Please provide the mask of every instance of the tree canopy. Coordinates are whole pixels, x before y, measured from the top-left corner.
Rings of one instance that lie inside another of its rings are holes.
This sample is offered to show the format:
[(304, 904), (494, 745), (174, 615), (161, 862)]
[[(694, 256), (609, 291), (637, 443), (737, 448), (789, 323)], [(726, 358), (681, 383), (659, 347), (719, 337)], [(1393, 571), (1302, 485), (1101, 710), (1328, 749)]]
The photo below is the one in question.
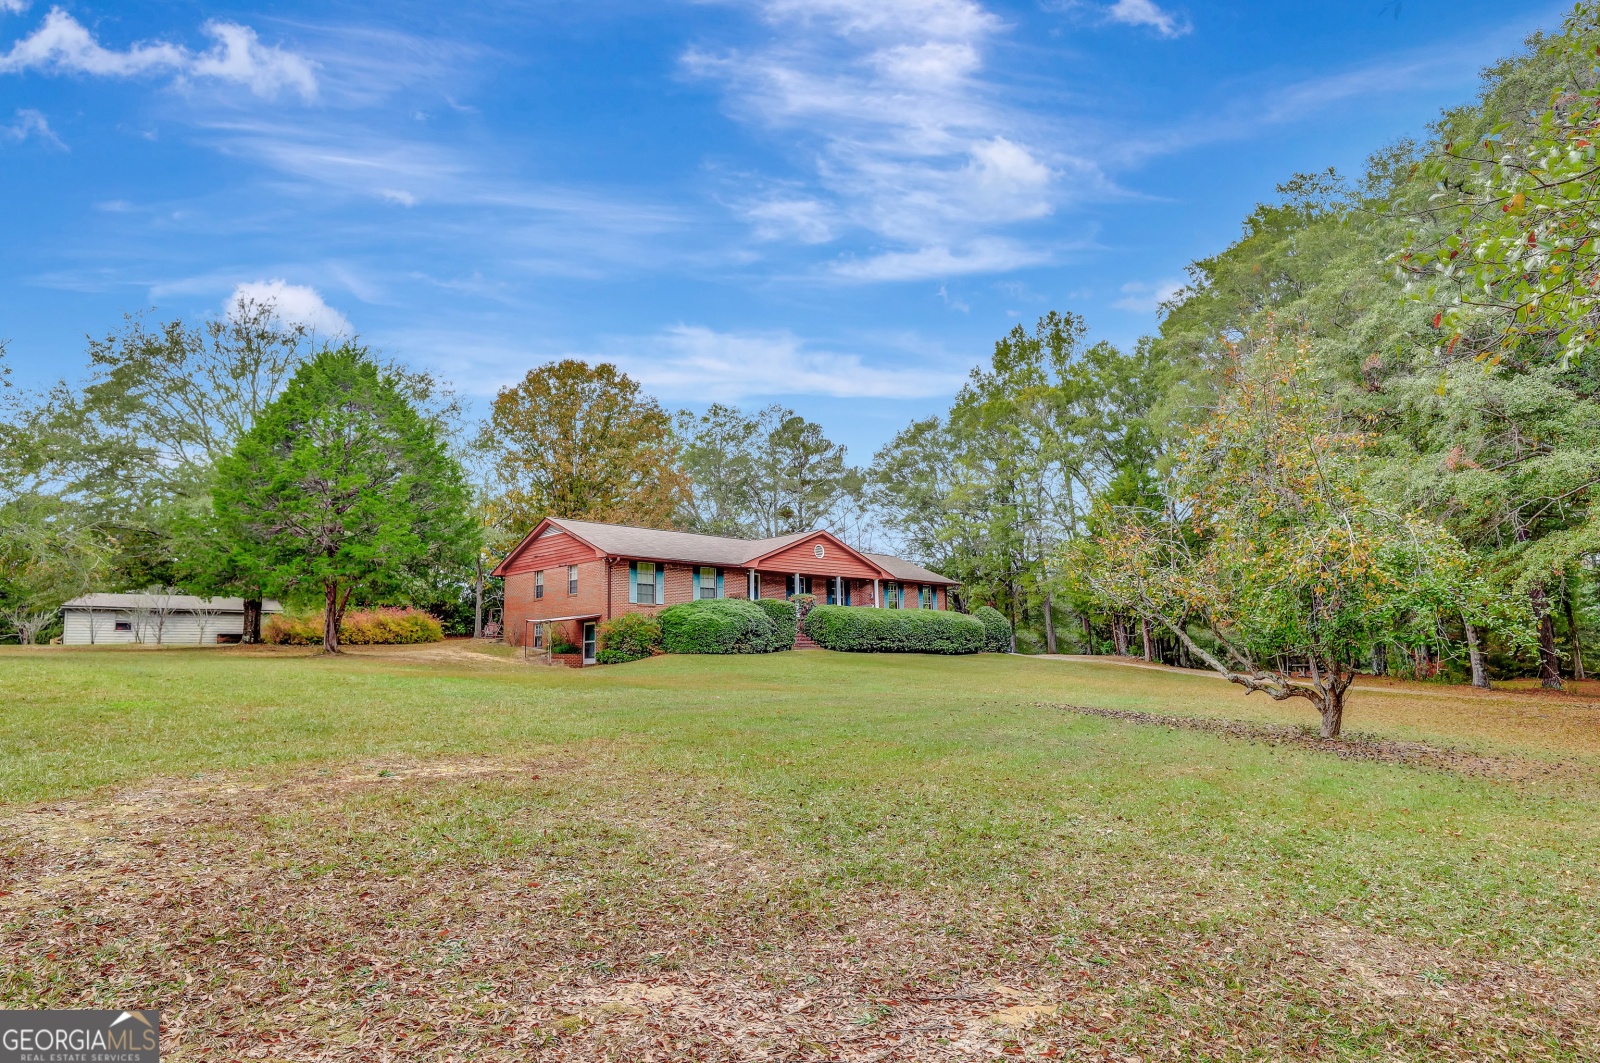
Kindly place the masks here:
[(670, 416), (631, 379), (613, 365), (564, 360), (530, 370), (519, 384), (499, 391), (479, 443), (490, 454), (497, 482), (492, 504), (497, 508), (496, 521), (526, 531), (547, 516), (669, 528), (691, 494), (690, 482), (679, 467)]
[(229, 456), (220, 461), (213, 496), (217, 525), (228, 546), (231, 564), (261, 574), (266, 586), (294, 591), (315, 588), (324, 600), (324, 650), (337, 653), (340, 619), (357, 590), (369, 599), (401, 594), (429, 581), (439, 570), (455, 568), (464, 574), (476, 556), (478, 528), (472, 517), (464, 474), (445, 446), (438, 427), (408, 402), (396, 377), (383, 373), (364, 348), (347, 345), (320, 353), (300, 367), (279, 396), (266, 407)]

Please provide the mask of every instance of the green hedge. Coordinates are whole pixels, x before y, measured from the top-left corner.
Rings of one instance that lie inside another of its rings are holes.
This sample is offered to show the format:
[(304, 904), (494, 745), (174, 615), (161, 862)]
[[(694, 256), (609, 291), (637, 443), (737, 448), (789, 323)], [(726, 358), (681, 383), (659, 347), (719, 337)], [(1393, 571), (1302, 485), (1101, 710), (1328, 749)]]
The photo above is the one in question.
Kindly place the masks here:
[(595, 660), (602, 664), (624, 663), (649, 657), (661, 649), (663, 637), (661, 623), (656, 618), (636, 613), (627, 613), (602, 624), (598, 632), (599, 650)]
[(757, 599), (756, 604), (762, 608), (773, 622), (776, 629), (774, 638), (776, 650), (789, 650), (793, 648), (798, 629), (798, 610), (795, 602), (778, 599)]
[(981, 652), (985, 647), (985, 627), (978, 619), (958, 613), (944, 611), (822, 605), (812, 609), (805, 621), (805, 632), (822, 648), (850, 652), (903, 652), (941, 654), (968, 654)]
[(739, 599), (706, 599), (670, 606), (659, 615), (662, 631), (662, 643), (666, 652), (681, 654), (723, 654), (766, 653), (780, 648), (776, 626), (765, 609), (750, 601)]
[(1012, 648), (1013, 630), (1011, 624), (1001, 612), (991, 606), (980, 606), (972, 615), (981, 622), (985, 631), (985, 642), (984, 649), (988, 652), (1010, 653)]

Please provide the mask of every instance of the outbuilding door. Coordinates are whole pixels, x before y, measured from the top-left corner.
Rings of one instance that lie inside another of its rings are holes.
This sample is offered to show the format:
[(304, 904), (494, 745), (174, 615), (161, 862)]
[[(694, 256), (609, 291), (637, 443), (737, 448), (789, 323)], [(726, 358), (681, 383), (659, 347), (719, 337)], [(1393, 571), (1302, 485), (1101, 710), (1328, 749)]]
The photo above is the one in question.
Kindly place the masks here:
[(596, 663), (596, 624), (592, 622), (583, 623), (582, 640), (583, 664), (588, 665)]

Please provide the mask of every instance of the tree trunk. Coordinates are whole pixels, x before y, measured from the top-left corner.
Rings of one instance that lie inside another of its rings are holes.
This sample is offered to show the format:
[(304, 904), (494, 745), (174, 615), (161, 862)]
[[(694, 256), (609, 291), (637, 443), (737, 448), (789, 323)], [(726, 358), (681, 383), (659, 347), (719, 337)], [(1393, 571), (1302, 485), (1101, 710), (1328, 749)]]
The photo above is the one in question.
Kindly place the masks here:
[(480, 554), (476, 564), (474, 638), (480, 640), (483, 636), (483, 562)]
[(262, 599), (248, 597), (243, 600), (243, 628), (240, 641), (247, 644), (258, 644), (262, 641), (261, 632)]
[(1329, 690), (1318, 705), (1321, 721), (1320, 736), (1325, 739), (1339, 738), (1342, 730), (1343, 692), (1335, 688)]
[(1089, 616), (1085, 615), (1080, 617), (1084, 635), (1085, 651), (1087, 655), (1094, 655), (1096, 651), (1095, 648), (1093, 627), (1092, 622)]
[(1052, 603), (1050, 596), (1046, 594), (1043, 599), (1043, 613), (1047, 654), (1057, 654), (1057, 642), (1053, 619)]
[(1485, 689), (1490, 689), (1490, 685), (1485, 672), (1482, 653), (1476, 630), (1472, 624), (1463, 619), (1463, 624), (1468, 646), (1471, 671), (1471, 685), (1476, 688)]
[(330, 582), (325, 584), (324, 635), (324, 653), (339, 654), (339, 631), (342, 612), (338, 584)]
[(1556, 648), (1553, 616), (1550, 609), (1547, 594), (1543, 584), (1534, 584), (1530, 592), (1530, 598), (1538, 626), (1538, 634), (1541, 684), (1544, 688), (1559, 690), (1563, 688), (1559, 665), (1559, 654)]
[(1582, 655), (1582, 649), (1575, 611), (1574, 600), (1575, 594), (1570, 582), (1563, 580), (1563, 605), (1571, 642), (1572, 662), (1572, 678), (1576, 681), (1587, 679)]
[(1147, 619), (1141, 617), (1140, 624), (1140, 629), (1142, 642), (1143, 658), (1147, 663), (1152, 661), (1152, 648), (1149, 625)]
[(1372, 646), (1372, 672), (1374, 676), (1382, 676), (1388, 673), (1388, 662), (1387, 643), (1377, 642)]
[(1120, 615), (1114, 615), (1112, 620), (1113, 636), (1116, 652), (1119, 657), (1126, 657), (1128, 653), (1128, 634), (1125, 619)]

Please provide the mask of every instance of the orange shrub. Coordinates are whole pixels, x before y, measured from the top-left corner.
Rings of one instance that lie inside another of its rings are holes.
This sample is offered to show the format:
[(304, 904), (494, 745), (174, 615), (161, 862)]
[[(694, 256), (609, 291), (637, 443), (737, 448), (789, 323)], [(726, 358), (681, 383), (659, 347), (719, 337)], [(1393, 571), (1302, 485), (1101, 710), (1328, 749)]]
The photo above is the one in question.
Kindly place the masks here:
[[(348, 611), (341, 620), (340, 641), (352, 645), (389, 644), (409, 644), (441, 641), (444, 637), (440, 622), (428, 613), (408, 607)], [(319, 613), (301, 616), (278, 615), (271, 617), (263, 627), (263, 640), (269, 643), (295, 645), (314, 645), (322, 642), (323, 616)]]

